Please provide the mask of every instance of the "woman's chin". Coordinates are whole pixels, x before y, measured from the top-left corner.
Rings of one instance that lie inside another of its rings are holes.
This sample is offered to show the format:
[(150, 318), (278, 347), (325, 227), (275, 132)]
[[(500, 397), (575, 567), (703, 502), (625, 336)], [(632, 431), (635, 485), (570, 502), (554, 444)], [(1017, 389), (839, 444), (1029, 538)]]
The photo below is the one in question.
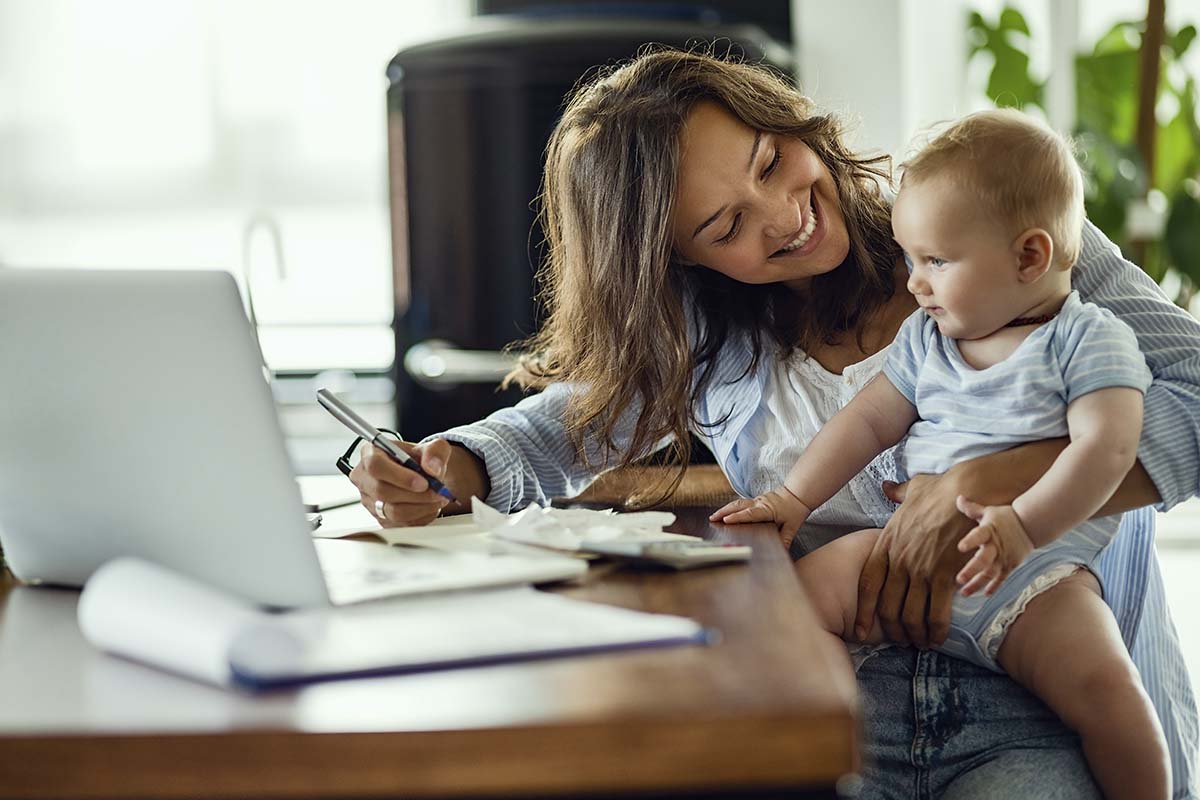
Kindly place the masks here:
[(845, 262), (849, 248), (835, 248), (829, 247), (815, 251), (805, 258), (787, 259), (786, 256), (772, 259), (775, 271), (785, 273), (784, 282), (791, 286), (795, 281), (802, 281), (806, 283), (814, 277), (832, 272)]
[(799, 294), (807, 292), (811, 287), (812, 276), (806, 276), (783, 280), (781, 283), (791, 291)]

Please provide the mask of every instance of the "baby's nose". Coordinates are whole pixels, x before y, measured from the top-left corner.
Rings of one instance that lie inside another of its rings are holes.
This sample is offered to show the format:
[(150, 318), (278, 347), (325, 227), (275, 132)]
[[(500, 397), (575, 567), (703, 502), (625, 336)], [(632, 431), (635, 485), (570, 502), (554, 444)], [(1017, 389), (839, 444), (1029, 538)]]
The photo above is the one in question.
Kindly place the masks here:
[(915, 295), (922, 295), (928, 293), (929, 287), (928, 283), (918, 270), (914, 269), (910, 274), (906, 285), (909, 292)]

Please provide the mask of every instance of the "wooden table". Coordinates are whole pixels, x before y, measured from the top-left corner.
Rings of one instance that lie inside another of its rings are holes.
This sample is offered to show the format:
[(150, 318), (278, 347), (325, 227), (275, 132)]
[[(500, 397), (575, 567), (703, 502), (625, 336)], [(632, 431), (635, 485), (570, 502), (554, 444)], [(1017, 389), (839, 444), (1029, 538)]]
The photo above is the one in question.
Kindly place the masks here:
[(854, 678), (826, 638), (819, 635), (807, 599), (794, 579), (787, 555), (766, 526), (711, 526), (703, 509), (679, 509), (676, 530), (755, 546), (752, 563), (677, 574), (598, 568), (583, 585), (557, 589), (569, 596), (639, 609), (688, 615), (722, 632), (716, 645), (656, 649), (398, 676), (331, 682), (253, 697), (222, 691), (97, 652), (82, 640), (75, 623), (75, 591), (0, 584), (0, 798), (72, 797), (183, 798), (364, 798), (609, 796), (634, 792), (659, 796), (832, 796), (834, 783), (857, 765)]

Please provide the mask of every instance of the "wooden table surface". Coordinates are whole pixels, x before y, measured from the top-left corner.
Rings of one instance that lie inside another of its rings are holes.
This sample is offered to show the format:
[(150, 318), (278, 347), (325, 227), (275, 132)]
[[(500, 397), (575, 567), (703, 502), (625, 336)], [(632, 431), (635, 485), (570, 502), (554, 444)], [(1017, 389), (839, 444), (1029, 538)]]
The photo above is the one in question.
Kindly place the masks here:
[(9, 579), (0, 588), (0, 798), (71, 797), (183, 798), (458, 797), (609, 795), (632, 791), (684, 795), (827, 789), (856, 766), (855, 679), (820, 633), (786, 554), (767, 526), (712, 526), (703, 508), (679, 509), (675, 530), (755, 547), (751, 564), (673, 573), (595, 567), (582, 585), (556, 588), (568, 596), (649, 611), (686, 615), (722, 632), (718, 643), (324, 683), (251, 697), (213, 688), (98, 652), (81, 639), (75, 619), (76, 591), (16, 586)]

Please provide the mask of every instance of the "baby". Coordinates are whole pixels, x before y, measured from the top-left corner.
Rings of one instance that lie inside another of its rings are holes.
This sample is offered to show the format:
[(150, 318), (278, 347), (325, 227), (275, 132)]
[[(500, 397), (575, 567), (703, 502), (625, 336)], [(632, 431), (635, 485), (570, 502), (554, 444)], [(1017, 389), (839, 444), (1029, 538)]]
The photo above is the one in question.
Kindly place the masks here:
[[(1009, 505), (987, 506), (959, 496), (958, 509), (978, 524), (959, 542), (959, 551), (975, 553), (957, 576), (962, 589), (954, 599), (950, 634), (941, 651), (1006, 673), (1039, 697), (1079, 734), (1092, 771), (1107, 798), (1167, 798), (1170, 785), (1168, 756), (1161, 727), (1090, 566), (1118, 530), (1119, 516), (1092, 519), (1134, 465), (1141, 429), (1143, 393), (1152, 381), (1132, 330), (1106, 310), (1080, 300), (1069, 281), (1080, 244), (1083, 213), (1082, 178), (1066, 141), (1016, 111), (987, 111), (960, 119), (906, 164), (892, 216), (894, 235), (911, 265), (908, 287), (922, 308), (904, 322), (877, 377), (823, 427), (776, 490), (726, 505), (712, 519), (731, 523), (774, 520), (789, 540), (804, 521), (878, 454), (904, 440), (896, 455), (903, 479), (919, 473), (942, 473), (959, 461), (1031, 441), (1069, 436), (1070, 442), (1043, 477)], [(842, 537), (799, 560), (795, 566), (828, 631), (849, 640), (856, 613), (858, 576), (880, 531), (865, 530)], [(867, 641), (884, 641), (877, 620)]]

